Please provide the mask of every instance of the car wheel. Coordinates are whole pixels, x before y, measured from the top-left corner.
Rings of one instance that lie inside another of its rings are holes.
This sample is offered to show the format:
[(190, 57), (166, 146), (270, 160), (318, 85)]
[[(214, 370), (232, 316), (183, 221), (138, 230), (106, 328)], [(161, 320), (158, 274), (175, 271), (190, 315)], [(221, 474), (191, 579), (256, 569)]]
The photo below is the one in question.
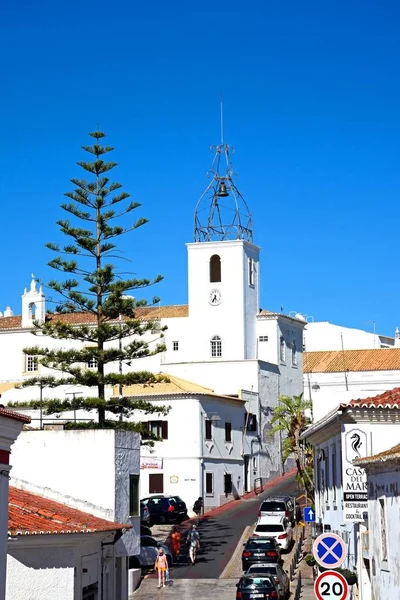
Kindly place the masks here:
[(165, 524), (166, 522), (166, 516), (164, 515), (160, 515), (160, 516), (159, 520), (160, 524)]

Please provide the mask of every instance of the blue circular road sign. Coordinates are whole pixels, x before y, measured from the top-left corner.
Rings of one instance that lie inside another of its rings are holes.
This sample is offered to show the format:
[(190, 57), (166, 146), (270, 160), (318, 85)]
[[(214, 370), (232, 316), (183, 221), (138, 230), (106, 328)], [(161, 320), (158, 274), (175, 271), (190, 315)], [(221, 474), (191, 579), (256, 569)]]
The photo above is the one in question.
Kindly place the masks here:
[(317, 562), (324, 567), (333, 569), (339, 567), (345, 560), (347, 553), (347, 549), (346, 545), (341, 537), (333, 533), (326, 533), (317, 537), (313, 545), (313, 555)]

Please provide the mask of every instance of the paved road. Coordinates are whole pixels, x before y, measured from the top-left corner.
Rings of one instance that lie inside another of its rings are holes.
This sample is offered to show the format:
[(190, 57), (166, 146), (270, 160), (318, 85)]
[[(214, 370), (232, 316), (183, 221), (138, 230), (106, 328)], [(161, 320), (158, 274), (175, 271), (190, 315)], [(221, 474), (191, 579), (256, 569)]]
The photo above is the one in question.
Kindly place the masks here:
[(196, 565), (191, 566), (186, 547), (182, 548), (185, 553), (181, 558), (181, 564), (175, 564), (171, 572), (172, 579), (218, 579), (229, 561), (246, 526), (255, 522), (257, 517), (260, 502), (264, 497), (277, 494), (299, 495), (298, 486), (293, 477), (279, 484), (260, 495), (256, 499), (246, 500), (241, 500), (225, 511), (203, 521), (199, 528), (201, 539), (201, 547)]

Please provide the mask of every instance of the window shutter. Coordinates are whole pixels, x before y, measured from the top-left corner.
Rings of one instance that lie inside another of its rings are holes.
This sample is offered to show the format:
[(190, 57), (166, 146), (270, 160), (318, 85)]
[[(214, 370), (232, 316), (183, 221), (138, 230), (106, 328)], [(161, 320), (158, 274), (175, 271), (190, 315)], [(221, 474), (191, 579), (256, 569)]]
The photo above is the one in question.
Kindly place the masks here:
[(162, 421), (162, 438), (163, 440), (167, 440), (168, 438), (168, 421)]

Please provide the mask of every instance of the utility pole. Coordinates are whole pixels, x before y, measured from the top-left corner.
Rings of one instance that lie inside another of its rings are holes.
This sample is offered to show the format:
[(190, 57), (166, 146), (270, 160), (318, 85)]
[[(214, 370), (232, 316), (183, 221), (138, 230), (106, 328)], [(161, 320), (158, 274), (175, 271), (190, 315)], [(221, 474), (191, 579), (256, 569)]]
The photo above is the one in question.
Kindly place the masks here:
[(74, 423), (76, 423), (76, 413), (75, 398), (78, 395), (82, 395), (83, 392), (66, 392), (66, 395), (72, 395), (72, 401), (74, 405), (73, 407), (74, 415)]

